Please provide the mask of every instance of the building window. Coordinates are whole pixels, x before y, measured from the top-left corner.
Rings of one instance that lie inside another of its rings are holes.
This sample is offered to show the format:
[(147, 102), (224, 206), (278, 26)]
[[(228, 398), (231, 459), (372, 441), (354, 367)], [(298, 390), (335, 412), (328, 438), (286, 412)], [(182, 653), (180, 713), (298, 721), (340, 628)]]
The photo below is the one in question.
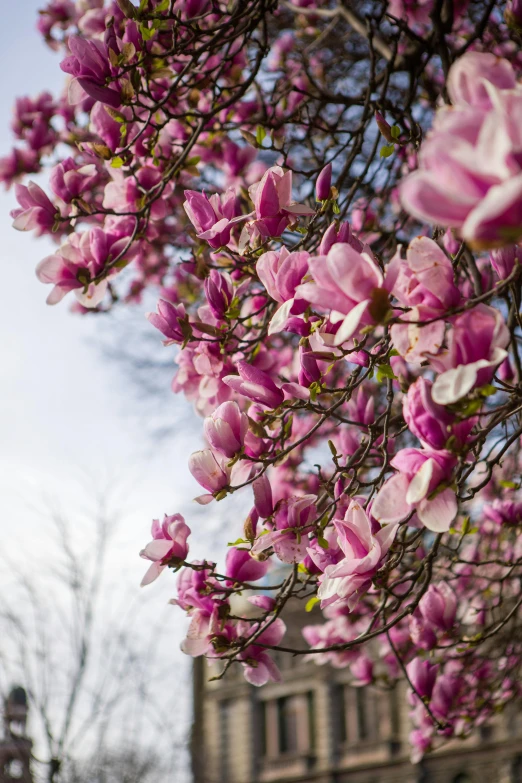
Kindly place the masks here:
[(470, 776), (466, 773), (459, 773), (452, 779), (451, 783), (472, 783), (472, 780)]
[(374, 742), (381, 738), (382, 733), (380, 723), (379, 696), (373, 689), (366, 687), (355, 687), (347, 685), (340, 685), (334, 693), (334, 710), (337, 740), (341, 744), (355, 745), (359, 743)]
[(313, 691), (302, 694), (294, 694), (263, 703), (260, 709), (261, 729), (261, 744), (263, 755), (272, 758), (284, 755), (304, 755), (309, 754), (313, 751), (315, 739), (314, 710), (314, 704)]
[(219, 778), (221, 783), (228, 783), (230, 775), (230, 705), (230, 701), (219, 701), (219, 719), (220, 761)]

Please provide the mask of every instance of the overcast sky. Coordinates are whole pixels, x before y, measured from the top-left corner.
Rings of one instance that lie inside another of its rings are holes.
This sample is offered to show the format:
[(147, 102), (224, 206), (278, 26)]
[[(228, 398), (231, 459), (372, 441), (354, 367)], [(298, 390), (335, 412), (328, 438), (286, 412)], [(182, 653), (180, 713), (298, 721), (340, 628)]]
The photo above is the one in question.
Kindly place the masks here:
[[(162, 399), (166, 425), (175, 433), (157, 445), (152, 441), (150, 428), (144, 427), (144, 407), (121, 364), (109, 361), (97, 344), (101, 327), (110, 343), (111, 321), (98, 325), (95, 319), (70, 314), (68, 298), (53, 308), (44, 304), (49, 289), (35, 278), (35, 265), (52, 250), (52, 243), (12, 229), (9, 212), (15, 205), (14, 192), (0, 193), (0, 261), (3, 296), (0, 317), (2, 357), (0, 427), (0, 521), (3, 550), (11, 553), (46, 552), (48, 530), (39, 511), (44, 496), (55, 498), (70, 515), (86, 501), (86, 475), (92, 483), (114, 482), (119, 486), (126, 519), (119, 536), (115, 562), (131, 600), (139, 593), (139, 580), (147, 565), (137, 554), (149, 537), (151, 518), (181, 510), (195, 530), (195, 554), (202, 554), (198, 545), (205, 537), (197, 528), (203, 520), (201, 509), (190, 502), (200, 491), (185, 465), (190, 451), (201, 446), (196, 424), (176, 431), (176, 422), (193, 418), (190, 406), (181, 398)], [(12, 104), (17, 95), (34, 95), (44, 89), (59, 93), (63, 83), (58, 57), (43, 44), (35, 30), (36, 13), (43, 0), (18, 0), (2, 8), (4, 36), (0, 53), (0, 157), (13, 146), (9, 128)], [(168, 653), (177, 663), (181, 655), (177, 650), (184, 626), (182, 614), (172, 607), (172, 638)], [(174, 594), (174, 579), (165, 573), (160, 584), (151, 587), (159, 608)], [(118, 330), (115, 342), (133, 338)], [(163, 350), (158, 336), (153, 349)], [(206, 520), (214, 513), (205, 510)]]

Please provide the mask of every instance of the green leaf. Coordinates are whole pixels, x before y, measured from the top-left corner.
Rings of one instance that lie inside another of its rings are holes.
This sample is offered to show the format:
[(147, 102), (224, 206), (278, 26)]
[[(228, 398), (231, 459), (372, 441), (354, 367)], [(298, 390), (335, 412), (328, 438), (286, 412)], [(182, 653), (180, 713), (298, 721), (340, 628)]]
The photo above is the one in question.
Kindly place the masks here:
[(154, 28), (149, 28), (147, 24), (148, 23), (144, 23), (140, 24), (140, 30), (142, 37), (144, 41), (148, 41), (154, 36), (156, 32)]
[(109, 106), (104, 104), (103, 107), (112, 119), (121, 124), (126, 122), (126, 117), (120, 112), (113, 108)]
[(496, 387), (491, 384), (487, 384), (484, 386), (479, 388), (478, 391), (481, 396), (484, 397), (490, 396), (495, 394), (498, 390)]
[(227, 546), (236, 546), (240, 544), (247, 544), (251, 543), (247, 540), (242, 538), (238, 538), (236, 541), (232, 542), (228, 542)]
[(120, 156), (115, 156), (111, 161), (111, 167), (116, 168), (120, 168), (124, 165), (124, 161), (123, 160)]
[(378, 382), (382, 382), (385, 378), (388, 379), (397, 379), (390, 364), (384, 363), (378, 366), (377, 369), (376, 378)]
[(506, 480), (502, 480), (498, 483), (504, 488), (509, 489), (519, 489), (518, 484), (512, 481)]
[(338, 204), (337, 201), (334, 201), (332, 205), (332, 209), (333, 213), (337, 215), (340, 214), (340, 209)]
[(397, 139), (400, 137), (401, 131), (400, 127), (396, 125), (395, 125), (391, 127), (390, 131), (392, 138)]
[(394, 143), (389, 145), (385, 145), (381, 148), (380, 153), (380, 157), (386, 158), (390, 157), (393, 153), (395, 149)]
[(336, 457), (337, 456), (337, 452), (336, 447), (332, 440), (328, 440), (328, 445), (331, 452), (334, 457)]
[(317, 596), (313, 596), (306, 602), (305, 607), (305, 611), (307, 612), (311, 612), (320, 599)]
[(317, 536), (317, 542), (320, 547), (326, 550), (330, 547), (327, 540), (322, 536)]
[(258, 144), (261, 147), (262, 143), (266, 136), (266, 131), (264, 127), (259, 125), (258, 125), (256, 129), (256, 133), (255, 137)]

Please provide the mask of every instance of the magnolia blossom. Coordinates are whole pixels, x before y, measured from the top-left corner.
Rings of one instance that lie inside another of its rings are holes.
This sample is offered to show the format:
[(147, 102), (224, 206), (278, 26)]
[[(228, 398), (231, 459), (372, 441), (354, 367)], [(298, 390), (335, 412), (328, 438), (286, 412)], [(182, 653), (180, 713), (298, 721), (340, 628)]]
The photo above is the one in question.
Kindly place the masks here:
[(59, 211), (56, 206), (52, 203), (43, 190), (35, 182), (29, 182), (27, 187), (18, 183), (15, 187), (15, 195), (21, 207), (11, 211), (11, 217), (14, 218), (13, 227), (18, 230), (23, 231), (36, 229), (37, 234), (51, 231), (57, 219), (60, 215)]
[(118, 108), (122, 103), (121, 90), (117, 82), (111, 81), (112, 73), (107, 45), (97, 40), (88, 41), (79, 36), (70, 36), (67, 43), (72, 54), (60, 63), (61, 69), (74, 77), (69, 90), (69, 99), (72, 105), (78, 103), (82, 100), (84, 92), (96, 100), (109, 105), (114, 108)]
[(272, 298), (281, 304), (269, 325), (269, 334), (274, 334), (284, 329), (290, 315), (301, 315), (307, 307), (307, 301), (296, 296), (296, 290), (301, 283), (308, 271), (308, 265), (309, 253), (305, 251), (290, 253), (284, 247), (279, 251), (269, 251), (261, 255), (257, 261), (256, 268), (258, 276)]
[(249, 194), (254, 204), (254, 212), (247, 217), (251, 218), (244, 231), (250, 236), (250, 242), (255, 245), (259, 242), (271, 237), (280, 236), (290, 223), (300, 216), (309, 216), (315, 214), (315, 210), (305, 205), (296, 203), (292, 199), (292, 171), (283, 169), (279, 166), (273, 166), (265, 172), (260, 182), (254, 184), (249, 187)]
[(188, 553), (187, 539), (191, 532), (183, 517), (179, 513), (171, 516), (165, 515), (162, 523), (157, 520), (153, 520), (152, 527), (152, 534), (153, 540), (139, 553), (142, 558), (153, 561), (142, 580), (141, 585), (146, 586), (155, 580), (169, 563), (179, 564), (186, 560)]
[[(263, 645), (267, 646), (280, 644), (286, 632), (286, 625), (279, 617), (268, 622), (254, 644), (247, 646), (240, 656), (240, 660), (243, 664), (245, 678), (251, 685), (262, 686), (269, 681), (280, 682), (282, 678), (279, 669)], [(239, 632), (244, 626), (239, 625)]]
[(444, 532), (448, 530), (457, 513), (457, 503), (455, 493), (449, 486), (443, 487), (449, 483), (456, 460), (449, 452), (407, 448), (399, 452), (390, 463), (398, 472), (387, 481), (378, 493), (372, 505), (372, 516), (383, 524), (395, 524), (404, 520), (415, 511), (423, 525), (434, 532)]
[(214, 450), (229, 458), (233, 457), (243, 446), (248, 429), (248, 416), (241, 412), (237, 403), (233, 401), (227, 401), (219, 406), (210, 416), (205, 419), (204, 428), (205, 436)]
[(403, 399), (403, 414), (410, 431), (415, 435), (429, 448), (436, 450), (442, 450), (450, 447), (448, 444), (458, 447), (462, 446), (475, 422), (473, 418), (460, 423), (448, 409), (434, 401), (432, 395), (433, 384), (421, 376), (410, 387), (407, 394)]
[(239, 376), (231, 375), (225, 376), (222, 381), (235, 391), (259, 404), (274, 408), (278, 407), (284, 401), (284, 394), (274, 383), (267, 373), (251, 365), (244, 361), (240, 361), (236, 364)]
[(239, 221), (244, 219), (240, 212), (240, 206), (234, 188), (229, 188), (221, 197), (215, 194), (209, 197), (204, 193), (189, 190), (185, 191), (186, 200), (183, 206), (191, 222), (196, 229), (198, 237), (207, 241), (210, 246), (215, 249), (227, 245), (231, 242), (231, 232), (234, 225)]
[(281, 561), (287, 563), (299, 563), (305, 558), (308, 541), (307, 531), (311, 530), (310, 524), (315, 518), (317, 514), (316, 504), (317, 498), (313, 495), (305, 495), (301, 497), (290, 497), (289, 499), (280, 501), (276, 506), (274, 514), (274, 530), (258, 537), (252, 549), (253, 554), (258, 555), (272, 548)]
[(426, 592), (422, 597), (419, 603), (419, 609), (425, 621), (440, 631), (448, 631), (454, 626), (456, 615), (458, 602), (454, 591), (444, 582), (442, 581), (435, 585), (431, 584)]
[(330, 311), (329, 319), (334, 324), (340, 325), (331, 343), (335, 346), (342, 345), (362, 327), (382, 321), (389, 309), (388, 293), (384, 286), (384, 278), (369, 249), (359, 253), (349, 243), (335, 243), (326, 256), (317, 256), (309, 259), (309, 270), (314, 282), (306, 282), (299, 286), (296, 293), (308, 302)]
[(183, 304), (178, 305), (174, 305), (166, 300), (160, 299), (157, 304), (158, 313), (147, 313), (146, 316), (150, 323), (162, 333), (167, 339), (162, 342), (165, 346), (178, 343), (182, 343), (187, 335), (188, 319)]
[(254, 559), (248, 550), (232, 547), (228, 552), (226, 558), (226, 575), (229, 579), (229, 583), (240, 582), (252, 582), (261, 579), (267, 572), (269, 565), (268, 561), (262, 561)]
[[(74, 290), (78, 301), (86, 307), (96, 307), (104, 298), (108, 283), (108, 277), (117, 274), (118, 268), (113, 268), (108, 272), (104, 272), (107, 266), (124, 252), (128, 244), (128, 239), (106, 232), (96, 227), (85, 233), (71, 235), (56, 253), (42, 260), (37, 267), (37, 276), (40, 282), (54, 284), (53, 288), (47, 299), (47, 304), (57, 304), (69, 291)], [(94, 281), (101, 276), (99, 282)]]
[(434, 402), (444, 405), (456, 402), (470, 392), (473, 388), (482, 386), (490, 382), (496, 369), (507, 356), (506, 348), (511, 338), (500, 311), (480, 303), (475, 308), (457, 317), (454, 321), (447, 338), (448, 346), (447, 350), (430, 359), (432, 366), (440, 373), (433, 383), (432, 395)]
[(371, 524), (367, 514), (358, 501), (353, 500), (350, 505), (343, 520), (334, 520), (339, 545), (345, 557), (336, 564), (326, 566), (317, 595), (321, 601), (321, 608), (343, 601), (352, 609), (362, 594), (368, 590), (373, 577), (377, 572), (395, 537), (397, 530), (397, 525), (390, 525), (373, 534)]
[(421, 220), (455, 228), (465, 240), (475, 247), (494, 247), (511, 243), (522, 236), (520, 213), (522, 202), (522, 170), (519, 153), (521, 140), (522, 91), (517, 84), (512, 65), (506, 60), (501, 60), (490, 53), (468, 52), (452, 65), (448, 77), (447, 90), (454, 106), (439, 109), (431, 132), (421, 146), (418, 170), (405, 179), (401, 186), (401, 196), (404, 207)]
[(402, 306), (411, 309), (400, 316), (402, 323), (394, 323), (391, 328), (391, 335), (395, 347), (409, 363), (419, 363), (425, 359), (427, 354), (436, 354), (442, 346), (445, 328), (443, 317), (448, 309), (457, 305), (461, 295), (454, 283), (454, 273), (450, 260), (434, 241), (426, 237), (417, 237), (408, 246), (405, 260), (401, 256), (400, 248), (386, 269), (386, 284)]

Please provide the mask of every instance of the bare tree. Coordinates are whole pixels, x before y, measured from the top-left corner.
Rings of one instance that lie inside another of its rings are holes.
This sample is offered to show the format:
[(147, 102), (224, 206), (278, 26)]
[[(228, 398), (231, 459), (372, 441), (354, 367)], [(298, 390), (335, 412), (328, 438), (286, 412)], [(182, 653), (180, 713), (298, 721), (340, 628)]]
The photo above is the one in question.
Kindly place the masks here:
[(28, 692), (37, 747), (35, 760), (43, 771), (38, 776), (52, 783), (142, 783), (168, 780), (174, 754), (181, 753), (179, 706), (181, 695), (172, 672), (172, 661), (160, 661), (156, 651), (162, 647), (160, 640), (168, 626), (163, 617), (151, 620), (147, 598), (128, 599), (128, 585), (121, 584), (121, 569), (117, 569), (119, 583), (111, 584), (110, 558), (114, 555), (113, 541), (118, 519), (105, 492), (94, 498), (95, 510), (80, 522), (54, 507), (49, 516), (55, 534), (51, 552), (24, 551), (23, 565), (5, 557), (4, 578), (9, 584), (0, 597), (0, 672), (2, 689), (6, 691), (14, 681), (23, 683)]

